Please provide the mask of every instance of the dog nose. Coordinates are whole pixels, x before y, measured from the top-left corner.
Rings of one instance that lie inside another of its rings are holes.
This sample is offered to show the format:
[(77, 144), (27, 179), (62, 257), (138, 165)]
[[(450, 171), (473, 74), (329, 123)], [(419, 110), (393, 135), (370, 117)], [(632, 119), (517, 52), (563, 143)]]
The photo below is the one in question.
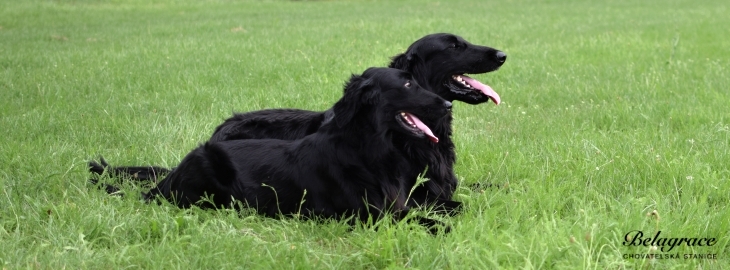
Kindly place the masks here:
[(448, 109), (450, 110), (452, 107), (452, 103), (448, 101), (444, 101), (444, 106)]
[(507, 56), (504, 52), (500, 51), (497, 51), (496, 55), (496, 60), (500, 62), (500, 63), (504, 63), (506, 61), (507, 57)]

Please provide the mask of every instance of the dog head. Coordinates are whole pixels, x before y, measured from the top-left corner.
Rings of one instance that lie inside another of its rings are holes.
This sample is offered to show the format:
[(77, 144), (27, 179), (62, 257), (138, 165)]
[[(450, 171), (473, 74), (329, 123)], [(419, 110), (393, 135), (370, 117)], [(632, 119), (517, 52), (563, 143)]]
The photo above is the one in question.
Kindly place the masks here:
[(404, 53), (394, 57), (389, 67), (404, 70), (412, 73), (417, 81), (429, 90), (450, 101), (457, 100), (471, 104), (478, 104), (492, 100), (496, 105), (501, 102), (499, 95), (489, 86), (467, 76), (464, 74), (478, 74), (494, 71), (503, 65), (507, 57), (504, 52), (489, 47), (471, 44), (459, 36), (445, 33), (438, 33), (425, 36), (415, 42)]
[(409, 135), (418, 138), (427, 138), (434, 142), (438, 142), (438, 138), (433, 133), (426, 123), (434, 124), (450, 113), (451, 103), (420, 86), (409, 73), (401, 70), (389, 68), (369, 68), (361, 76), (353, 75), (345, 87), (345, 92), (343, 96), (334, 106), (334, 121), (339, 128), (350, 124), (361, 125), (370, 125), (380, 131), (391, 130)]

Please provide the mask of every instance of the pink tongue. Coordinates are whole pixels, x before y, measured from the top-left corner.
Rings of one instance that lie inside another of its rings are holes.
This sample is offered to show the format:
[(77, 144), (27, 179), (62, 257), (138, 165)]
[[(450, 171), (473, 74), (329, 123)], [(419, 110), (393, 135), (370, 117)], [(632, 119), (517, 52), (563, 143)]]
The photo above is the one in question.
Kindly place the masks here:
[(406, 113), (406, 114), (419, 130), (423, 131), (429, 138), (432, 142), (437, 143), (439, 142), (439, 138), (435, 136), (429, 128), (422, 121), (412, 114)]
[(474, 88), (480, 90), (484, 94), (490, 97), (493, 102), (498, 105), (499, 105), (501, 101), (500, 97), (490, 86), (483, 84), (480, 82), (467, 76), (463, 75), (461, 75), (462, 79), (468, 84)]

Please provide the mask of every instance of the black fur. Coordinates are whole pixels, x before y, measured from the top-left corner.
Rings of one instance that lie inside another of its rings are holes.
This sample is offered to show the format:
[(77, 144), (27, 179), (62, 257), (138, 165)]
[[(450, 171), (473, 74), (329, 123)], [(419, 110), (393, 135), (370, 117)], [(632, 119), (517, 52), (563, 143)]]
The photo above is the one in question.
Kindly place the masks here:
[[(179, 166), (145, 196), (148, 200), (159, 196), (181, 207), (188, 207), (195, 204), (205, 207), (230, 207), (238, 200), (263, 215), (273, 217), (298, 214), (305, 217), (338, 218), (354, 215), (365, 222), (369, 217), (380, 218), (383, 212), (392, 210), (396, 218), (402, 218), (409, 209), (406, 202), (410, 188), (404, 174), (412, 164), (394, 144), (394, 137), (398, 136), (401, 140), (423, 141), (430, 143), (424, 133), (404, 123), (402, 111), (419, 117), (428, 127), (450, 115), (451, 103), (420, 87), (407, 72), (388, 68), (370, 68), (360, 76), (353, 76), (346, 86), (343, 97), (333, 106), (334, 118), (320, 127), (313, 133), (297, 140), (256, 139), (209, 142), (194, 150), (183, 159)], [(423, 224), (434, 224), (433, 220), (421, 219)]]
[[(477, 104), (489, 101), (490, 97), (486, 96), (479, 91), (466, 88), (451, 77), (455, 75), (487, 73), (496, 70), (506, 61), (506, 54), (492, 48), (472, 44), (453, 34), (440, 33), (425, 36), (412, 44), (405, 53), (394, 56), (389, 66), (412, 73), (417, 82), (428, 90), (449, 101), (457, 100), (471, 104)], [(411, 184), (415, 184), (417, 177), (425, 172), (424, 176), (430, 180), (414, 191), (412, 205), (433, 204), (450, 208), (458, 206), (457, 202), (450, 202), (458, 182), (452, 168), (456, 160), (453, 143), (451, 139), (451, 117), (449, 116), (432, 128), (435, 134), (441, 141), (437, 144), (432, 144), (427, 141), (411, 141), (406, 137), (394, 136), (394, 145), (407, 156), (411, 166), (406, 178)], [(313, 133), (321, 126), (326, 124), (337, 113), (330, 110), (321, 112), (293, 109), (270, 109), (236, 114), (217, 127), (209, 142), (216, 142), (241, 139), (258, 139), (267, 138), (287, 140), (295, 140)], [(156, 175), (170, 172), (160, 167), (106, 167), (91, 161), (92, 172), (102, 173), (105, 167), (114, 174), (132, 176), (137, 179), (144, 180), (156, 179)], [(148, 168), (152, 169), (144, 172)]]

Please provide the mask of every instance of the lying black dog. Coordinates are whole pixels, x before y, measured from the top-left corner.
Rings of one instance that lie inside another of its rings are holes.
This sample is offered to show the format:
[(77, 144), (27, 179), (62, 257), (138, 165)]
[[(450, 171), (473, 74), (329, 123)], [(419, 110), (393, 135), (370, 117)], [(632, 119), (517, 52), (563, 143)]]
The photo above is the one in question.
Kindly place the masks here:
[[(257, 139), (209, 142), (189, 153), (175, 169), (145, 196), (148, 200), (159, 196), (181, 207), (188, 207), (194, 204), (204, 207), (231, 207), (236, 200), (264, 215), (274, 217), (281, 215), (300, 215), (304, 217), (339, 218), (353, 215), (365, 222), (369, 217), (380, 218), (385, 210), (392, 210), (395, 218), (402, 218), (409, 209), (405, 204), (411, 187), (404, 179), (412, 162), (394, 144), (394, 137), (433, 144), (437, 139), (426, 124), (437, 123), (450, 114), (451, 103), (420, 87), (406, 71), (387, 68), (370, 68), (360, 76), (353, 76), (346, 85), (343, 97), (333, 106), (334, 117), (311, 134), (297, 140)], [(434, 224), (431, 220), (423, 218), (421, 223)]]
[[(498, 69), (506, 61), (506, 55), (502, 52), (488, 47), (471, 44), (460, 37), (452, 34), (441, 33), (428, 35), (415, 42), (404, 53), (394, 57), (389, 67), (408, 71), (421, 86), (449, 101), (459, 100), (471, 104), (477, 104), (489, 101), (499, 104), (501, 98), (490, 87), (464, 75), (490, 72)], [(407, 180), (414, 185), (418, 176), (426, 170), (424, 176), (429, 179), (423, 186), (417, 187), (412, 196), (411, 205), (434, 204), (442, 204), (450, 201), (457, 184), (457, 179), (453, 171), (453, 165), (456, 159), (451, 134), (451, 115), (434, 127), (432, 132), (441, 140), (437, 145), (426, 141), (412, 141), (409, 137), (395, 136), (394, 143), (399, 150), (403, 152), (410, 162)], [(242, 139), (258, 139), (267, 138), (289, 140), (299, 139), (316, 131), (337, 114), (332, 110), (320, 112), (292, 109), (271, 109), (238, 114), (233, 116), (217, 127), (209, 142), (215, 142)], [(100, 174), (107, 170), (113, 175), (124, 175), (141, 180), (157, 179), (157, 175), (169, 173), (168, 169), (157, 167), (111, 167), (102, 159), (101, 164), (90, 162), (90, 171)], [(114, 187), (107, 186), (108, 191), (115, 191)]]

